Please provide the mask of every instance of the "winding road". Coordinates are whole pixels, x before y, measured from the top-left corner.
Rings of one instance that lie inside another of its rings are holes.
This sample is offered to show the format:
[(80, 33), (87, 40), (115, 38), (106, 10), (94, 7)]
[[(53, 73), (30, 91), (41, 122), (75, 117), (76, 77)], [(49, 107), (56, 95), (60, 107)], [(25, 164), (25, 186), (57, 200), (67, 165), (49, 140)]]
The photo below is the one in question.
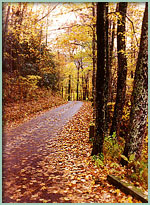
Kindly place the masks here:
[[(3, 132), (3, 203), (28, 202), (37, 202), (36, 199), (30, 197), (30, 194), (27, 194), (27, 185), (25, 182), (30, 180), (31, 187), (32, 185), (34, 190), (39, 189), (35, 180), (39, 180), (41, 176), (42, 178), (41, 184), (50, 183), (45, 185), (49, 186), (53, 183), (47, 179), (48, 175), (42, 175), (45, 173), (39, 173), (35, 179), (36, 172), (39, 167), (40, 162), (42, 162), (43, 158), (47, 156), (51, 153), (52, 156), (57, 151), (55, 148), (55, 143), (57, 143), (57, 138), (58, 134), (67, 122), (72, 118), (74, 114), (78, 112), (83, 103), (73, 101), (59, 107), (46, 112), (45, 113), (22, 124), (14, 129), (12, 129), (8, 132)], [(55, 195), (53, 192), (53, 195), (48, 194), (48, 196), (52, 203), (53, 201), (57, 202), (57, 199), (61, 196)], [(61, 176), (61, 172), (57, 172), (55, 169), (56, 172), (50, 174)], [(32, 196), (35, 196), (33, 191)]]

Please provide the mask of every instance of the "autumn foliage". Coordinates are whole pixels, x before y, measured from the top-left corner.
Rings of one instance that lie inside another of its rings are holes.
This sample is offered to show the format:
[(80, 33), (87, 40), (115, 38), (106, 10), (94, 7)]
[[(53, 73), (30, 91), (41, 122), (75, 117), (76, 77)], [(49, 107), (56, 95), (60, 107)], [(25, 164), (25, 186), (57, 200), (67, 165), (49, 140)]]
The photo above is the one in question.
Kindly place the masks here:
[[(17, 179), (25, 184), (11, 188), (14, 175), (10, 175), (10, 182), (6, 180), (5, 190), (8, 195), (10, 189), (12, 202), (19, 202), (27, 197), (30, 202), (55, 203), (59, 202), (64, 203), (118, 203), (140, 203), (135, 198), (128, 196), (108, 183), (107, 174), (113, 174), (141, 189), (147, 196), (148, 180), (148, 124), (147, 120), (148, 108), (148, 56), (147, 52), (148, 42), (148, 8), (147, 4), (121, 2), (117, 3), (66, 3), (19, 3), (3, 3), (2, 70), (2, 84), (3, 128), (6, 132), (35, 117), (51, 109), (71, 101), (83, 101), (83, 106), (78, 112), (59, 133), (59, 137), (53, 141), (46, 141), (46, 149), (55, 148), (54, 156), (50, 154), (43, 157), (36, 170), (32, 167), (21, 169)], [(63, 168), (64, 172), (64, 177), (50, 173)], [(89, 125), (94, 126), (93, 137), (89, 139)], [(34, 175), (34, 179), (24, 180), (25, 173)], [(43, 178), (43, 183), (38, 181), (39, 172)], [(48, 198), (47, 191), (57, 196)], [(54, 180), (52, 188), (47, 184)], [(62, 180), (60, 188), (56, 182)]]

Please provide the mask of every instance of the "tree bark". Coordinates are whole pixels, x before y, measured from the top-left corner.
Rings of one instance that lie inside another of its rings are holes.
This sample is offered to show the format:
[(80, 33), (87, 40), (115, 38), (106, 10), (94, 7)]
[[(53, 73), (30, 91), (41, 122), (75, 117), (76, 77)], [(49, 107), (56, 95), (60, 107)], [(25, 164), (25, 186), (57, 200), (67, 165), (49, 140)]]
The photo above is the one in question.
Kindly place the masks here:
[(5, 58), (4, 54), (6, 50), (6, 41), (8, 30), (8, 23), (10, 12), (10, 6), (8, 6), (7, 11), (6, 18), (4, 22), (4, 12), (3, 15), (3, 28), (2, 37), (3, 41), (2, 48), (2, 61), (3, 71), (6, 71), (6, 65)]
[(63, 94), (63, 84), (62, 87), (62, 99), (64, 97)]
[(108, 127), (108, 108), (107, 104), (109, 99), (109, 78), (110, 74), (109, 65), (109, 58), (108, 54), (109, 50), (108, 35), (108, 27), (109, 23), (108, 18), (108, 3), (106, 3), (105, 12), (105, 20), (104, 24), (105, 30), (104, 34), (105, 36), (104, 35), (105, 42), (104, 40), (105, 46), (104, 44), (105, 52), (105, 59), (104, 57), (105, 63), (105, 71), (106, 75), (105, 80), (105, 84), (104, 89), (105, 87), (104, 93), (105, 91), (104, 95), (105, 97), (104, 96), (105, 103), (104, 101), (105, 107), (105, 130), (104, 130), (106, 135)]
[[(93, 69), (92, 84), (92, 89), (93, 105), (93, 117), (95, 120), (96, 116), (96, 108), (95, 104), (96, 92), (96, 26), (94, 20), (93, 23), (93, 34), (92, 43), (92, 47), (93, 63)], [(94, 19), (96, 16), (95, 8), (95, 4), (93, 1), (92, 6), (92, 13)]]
[[(131, 105), (130, 122), (129, 127), (126, 144), (125, 145), (124, 153), (123, 153), (127, 158), (131, 154), (135, 153), (136, 160), (141, 157), (141, 152), (143, 140), (145, 136), (146, 133), (147, 135), (147, 128), (148, 108), (148, 3), (146, 3), (146, 5), (143, 19), (141, 35), (140, 47), (138, 57), (136, 68), (134, 81), (134, 85), (131, 100)], [(124, 160), (122, 158), (121, 162), (124, 166), (126, 164)]]
[(125, 40), (125, 35), (124, 37), (125, 31), (125, 23), (127, 7), (127, 3), (126, 2), (123, 2), (119, 3), (119, 11), (122, 16), (122, 18), (120, 19), (118, 19), (117, 32), (117, 43), (118, 61), (118, 70), (117, 75), (118, 73), (117, 86), (117, 92), (116, 101), (115, 105), (113, 118), (112, 122), (112, 126), (110, 131), (110, 135), (112, 135), (114, 131), (115, 132), (116, 132), (117, 137), (119, 137), (120, 129), (120, 124), (122, 117), (122, 113), (125, 102), (126, 85), (127, 67), (127, 61), (125, 53), (126, 49)]
[(77, 102), (79, 99), (79, 73), (80, 65), (78, 61), (77, 72)]
[(113, 57), (114, 43), (115, 29), (115, 22), (113, 22), (112, 32), (110, 45), (109, 52), (109, 85), (108, 83), (109, 91), (109, 97), (108, 101), (111, 102), (112, 102), (112, 71)]
[(72, 100), (71, 99), (71, 75), (69, 75), (69, 79), (68, 88), (68, 101)]
[(105, 42), (105, 33), (106, 31), (105, 26), (106, 14), (105, 16), (106, 8), (106, 3), (102, 3), (102, 2), (97, 4), (97, 67), (96, 86), (96, 133), (94, 139), (93, 146), (92, 155), (95, 155), (99, 153), (103, 152), (104, 131), (105, 123), (105, 97), (104, 95), (105, 91), (105, 87), (106, 79), (105, 81), (106, 73), (106, 62), (105, 60), (106, 56), (105, 51), (106, 53)]

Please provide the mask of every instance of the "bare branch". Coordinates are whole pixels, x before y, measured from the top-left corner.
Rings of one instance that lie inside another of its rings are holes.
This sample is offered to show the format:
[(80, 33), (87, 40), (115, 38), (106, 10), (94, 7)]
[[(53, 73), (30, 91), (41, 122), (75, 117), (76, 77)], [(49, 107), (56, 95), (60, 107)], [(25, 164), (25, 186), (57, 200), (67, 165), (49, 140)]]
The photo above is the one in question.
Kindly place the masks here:
[[(138, 40), (137, 39), (135, 30), (133, 21), (126, 15), (125, 14), (126, 17), (130, 22), (131, 23), (134, 34), (136, 41), (138, 47), (139, 47)], [(118, 12), (111, 12), (107, 14), (115, 14), (116, 16), (120, 16), (116, 13)]]
[(75, 27), (82, 27), (86, 26), (91, 28), (93, 31), (93, 25), (85, 24), (83, 25), (79, 24), (76, 24), (68, 26), (60, 27), (56, 29), (49, 30), (49, 31), (53, 31), (62, 30)]
[(46, 17), (57, 7), (59, 3), (58, 3), (50, 10), (49, 10), (47, 14), (35, 22), (36, 23), (42, 20)]

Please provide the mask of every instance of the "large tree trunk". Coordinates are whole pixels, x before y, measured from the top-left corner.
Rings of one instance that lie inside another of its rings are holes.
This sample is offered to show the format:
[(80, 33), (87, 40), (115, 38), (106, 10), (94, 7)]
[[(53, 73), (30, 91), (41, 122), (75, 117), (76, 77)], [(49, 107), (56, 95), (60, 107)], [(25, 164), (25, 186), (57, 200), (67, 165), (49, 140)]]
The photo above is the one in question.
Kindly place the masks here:
[[(93, 31), (92, 46), (92, 50), (93, 60), (92, 58), (93, 62), (93, 69), (92, 84), (92, 89), (93, 105), (93, 117), (95, 120), (96, 116), (96, 109), (95, 105), (96, 93), (96, 30), (95, 32), (96, 28), (95, 22), (93, 19)], [(94, 19), (96, 16), (95, 8), (95, 4), (93, 1), (92, 6), (92, 13)]]
[(114, 134), (112, 133), (115, 132), (116, 132), (117, 137), (119, 136), (120, 128), (120, 124), (122, 117), (123, 108), (125, 103), (126, 85), (127, 67), (127, 61), (125, 53), (126, 48), (125, 43), (125, 35), (124, 37), (125, 31), (125, 23), (127, 7), (127, 3), (126, 2), (123, 2), (119, 3), (119, 11), (122, 17), (121, 19), (118, 19), (117, 32), (117, 43), (118, 61), (118, 69), (117, 90), (116, 103), (115, 105), (113, 118), (112, 122), (112, 126), (110, 131), (110, 135)]
[(105, 44), (105, 40), (106, 42), (105, 36), (106, 28), (105, 30), (106, 7), (106, 3), (98, 3), (97, 6), (97, 67), (96, 86), (96, 132), (93, 145), (92, 155), (95, 155), (99, 153), (103, 152), (104, 131), (105, 123), (105, 95), (104, 97), (105, 89), (105, 81), (106, 75), (105, 71), (106, 69), (106, 65), (105, 58), (106, 56), (105, 51), (106, 53)]
[[(148, 106), (148, 3), (146, 3), (146, 6), (143, 20), (141, 36), (140, 48), (137, 63), (136, 69), (135, 73), (134, 84), (131, 100), (131, 106), (130, 121), (128, 133), (127, 140), (125, 145), (124, 154), (127, 158), (131, 154), (135, 153), (136, 159), (140, 158), (143, 140), (145, 136), (147, 129)], [(124, 160), (120, 161), (123, 165), (125, 164)]]
[[(109, 69), (108, 84), (108, 103), (113, 103), (114, 95), (116, 87), (114, 84), (114, 81), (116, 81), (113, 77), (113, 72), (115, 72), (114, 68), (113, 70), (114, 56), (116, 55), (116, 51), (114, 49), (114, 44), (116, 36), (117, 30), (117, 22), (116, 24), (115, 20), (109, 20), (108, 25), (109, 25), (108, 34), (109, 32), (108, 45), (108, 65)], [(113, 105), (111, 104), (108, 105), (107, 114), (107, 127), (108, 131), (110, 130), (112, 121), (112, 111)], [(116, 7), (116, 12), (118, 12), (118, 3)], [(116, 67), (117, 69), (117, 66)]]

